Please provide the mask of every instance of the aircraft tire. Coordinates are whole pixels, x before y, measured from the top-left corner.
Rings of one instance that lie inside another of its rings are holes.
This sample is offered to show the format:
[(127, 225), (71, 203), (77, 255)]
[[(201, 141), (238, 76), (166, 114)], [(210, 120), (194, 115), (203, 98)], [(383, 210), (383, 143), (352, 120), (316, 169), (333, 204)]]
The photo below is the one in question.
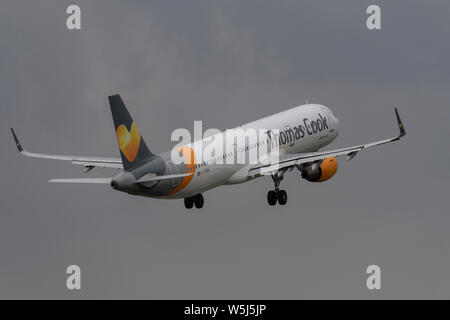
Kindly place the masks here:
[(194, 199), (194, 201), (195, 207), (199, 209), (203, 207), (204, 203), (204, 199), (202, 195), (203, 194), (198, 194), (193, 197)]
[(278, 203), (281, 205), (285, 205), (287, 202), (287, 194), (285, 190), (282, 190), (278, 191), (277, 197), (278, 199)]
[(277, 194), (274, 190), (270, 190), (267, 195), (267, 199), (268, 203), (270, 206), (274, 206), (276, 204), (277, 200)]

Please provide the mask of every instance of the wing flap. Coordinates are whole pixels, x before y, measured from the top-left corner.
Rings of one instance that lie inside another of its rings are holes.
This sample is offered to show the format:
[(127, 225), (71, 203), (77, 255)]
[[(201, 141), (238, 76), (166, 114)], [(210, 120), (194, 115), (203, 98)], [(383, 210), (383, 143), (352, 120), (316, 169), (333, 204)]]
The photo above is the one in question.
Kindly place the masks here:
[(122, 169), (123, 167), (122, 163), (109, 162), (93, 161), (80, 161), (76, 160), (71, 162), (72, 164), (81, 165), (82, 165), (88, 168), (91, 167), (110, 168)]

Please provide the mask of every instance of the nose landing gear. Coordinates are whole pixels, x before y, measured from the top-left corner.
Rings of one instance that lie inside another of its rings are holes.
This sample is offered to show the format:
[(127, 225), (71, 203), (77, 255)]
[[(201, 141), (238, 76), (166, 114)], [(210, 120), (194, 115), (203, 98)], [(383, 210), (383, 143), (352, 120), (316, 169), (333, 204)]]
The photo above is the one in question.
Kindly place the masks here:
[(287, 202), (287, 194), (285, 190), (281, 190), (279, 189), (279, 185), (282, 179), (283, 179), (284, 171), (279, 171), (271, 176), (274, 182), (275, 186), (275, 190), (270, 190), (267, 195), (267, 199), (268, 203), (270, 206), (274, 206), (277, 202), (277, 200), (280, 205), (285, 205)]
[(287, 202), (287, 194), (285, 190), (270, 190), (267, 195), (267, 199), (268, 203), (270, 206), (274, 206), (277, 202), (277, 200), (280, 205), (285, 205)]
[(204, 199), (201, 193), (196, 195), (191, 197), (185, 198), (184, 199), (184, 204), (186, 209), (191, 209), (195, 204), (195, 207), (199, 209), (203, 207), (204, 203)]

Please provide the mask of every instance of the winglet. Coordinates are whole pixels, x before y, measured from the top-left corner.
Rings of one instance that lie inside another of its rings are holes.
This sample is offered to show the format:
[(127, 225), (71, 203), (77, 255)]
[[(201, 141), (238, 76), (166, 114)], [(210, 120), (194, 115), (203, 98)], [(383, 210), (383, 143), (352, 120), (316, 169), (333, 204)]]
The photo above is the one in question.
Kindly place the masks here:
[(22, 152), (23, 150), (22, 146), (17, 137), (15, 133), (13, 128), (10, 128), (14, 139), (15, 141), (15, 143), (19, 152)]
[(400, 131), (399, 138), (405, 136), (406, 134), (406, 132), (403, 124), (401, 120), (399, 115), (398, 110), (399, 109), (395, 108), (395, 112), (398, 125), (399, 131)]

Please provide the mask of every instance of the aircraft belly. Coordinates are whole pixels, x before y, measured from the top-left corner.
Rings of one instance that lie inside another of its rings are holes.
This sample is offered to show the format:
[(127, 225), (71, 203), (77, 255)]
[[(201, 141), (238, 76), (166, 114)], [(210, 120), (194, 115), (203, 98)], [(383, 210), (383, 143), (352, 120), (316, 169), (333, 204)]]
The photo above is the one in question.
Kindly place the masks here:
[(223, 185), (226, 181), (236, 170), (236, 166), (232, 165), (219, 165), (209, 168), (209, 173), (201, 169), (196, 171), (193, 178), (189, 184), (184, 188), (171, 196), (175, 198), (182, 198), (192, 196), (196, 194), (201, 193), (218, 186)]

